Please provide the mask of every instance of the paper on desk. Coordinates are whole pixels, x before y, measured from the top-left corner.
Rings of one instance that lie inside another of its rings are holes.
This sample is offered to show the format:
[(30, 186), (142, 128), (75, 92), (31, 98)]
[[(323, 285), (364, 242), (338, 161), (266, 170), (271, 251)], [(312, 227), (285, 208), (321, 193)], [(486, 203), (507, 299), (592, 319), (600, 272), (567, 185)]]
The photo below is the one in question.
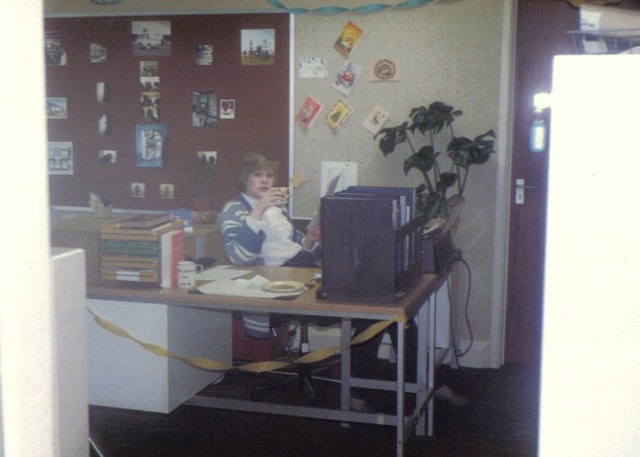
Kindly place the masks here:
[(257, 275), (250, 279), (239, 279), (219, 281), (212, 281), (198, 286), (197, 289), (204, 294), (225, 295), (261, 298), (275, 298), (288, 295), (295, 295), (290, 293), (275, 293), (262, 290), (262, 285), (269, 280), (259, 275)]
[(248, 271), (229, 268), (216, 268), (218, 267), (205, 270), (201, 273), (197, 274), (195, 278), (197, 282), (198, 281), (224, 281), (233, 279), (238, 278), (248, 273)]

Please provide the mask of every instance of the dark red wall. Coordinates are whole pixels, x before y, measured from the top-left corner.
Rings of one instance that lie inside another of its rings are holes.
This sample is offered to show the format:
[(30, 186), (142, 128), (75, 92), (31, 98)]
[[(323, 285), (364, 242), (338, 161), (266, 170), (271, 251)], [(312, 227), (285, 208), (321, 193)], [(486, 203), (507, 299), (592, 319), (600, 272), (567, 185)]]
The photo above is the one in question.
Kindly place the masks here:
[[(66, 34), (67, 66), (47, 66), (46, 83), (48, 97), (67, 97), (68, 119), (48, 120), (49, 141), (71, 141), (74, 146), (74, 175), (50, 175), (51, 205), (88, 206), (89, 191), (110, 195), (114, 208), (167, 209), (189, 206), (196, 189), (194, 178), (187, 168), (198, 150), (218, 150), (219, 168), (213, 186), (216, 210), (237, 192), (235, 175), (240, 157), (249, 151), (260, 150), (269, 153), (281, 162), (280, 183), (287, 183), (289, 135), (288, 127), (289, 91), (289, 16), (285, 14), (256, 14), (252, 15), (191, 15), (148, 17), (50, 18), (45, 20), (45, 31)], [(155, 60), (159, 62), (161, 105), (159, 124), (166, 124), (167, 134), (161, 169), (136, 167), (135, 127), (144, 122), (140, 114), (140, 99), (139, 61)], [(171, 21), (172, 52), (170, 56), (133, 56), (131, 20), (156, 20)], [(236, 103), (235, 120), (219, 119), (216, 127), (191, 127), (191, 105), (192, 91), (215, 92), (219, 99), (234, 99)], [(276, 65), (241, 65), (241, 29), (276, 29)], [(198, 44), (213, 44), (213, 65), (197, 66), (193, 58)], [(98, 41), (107, 47), (107, 62), (90, 63), (89, 44)], [(96, 83), (100, 81), (108, 82), (112, 97), (108, 105), (96, 102)], [(117, 163), (113, 165), (100, 163), (97, 152), (103, 148), (118, 151)], [(102, 114), (112, 115), (112, 134), (101, 136), (98, 131), (98, 120)], [(162, 183), (174, 183), (174, 200), (160, 199), (158, 186)], [(131, 197), (130, 186), (132, 182), (146, 183), (146, 198)]]

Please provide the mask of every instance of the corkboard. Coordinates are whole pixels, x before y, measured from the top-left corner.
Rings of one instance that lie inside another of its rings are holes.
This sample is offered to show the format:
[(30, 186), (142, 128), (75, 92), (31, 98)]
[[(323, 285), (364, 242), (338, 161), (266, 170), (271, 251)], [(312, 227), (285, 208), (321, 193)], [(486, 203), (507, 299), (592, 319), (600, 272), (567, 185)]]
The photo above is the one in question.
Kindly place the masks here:
[[(49, 141), (73, 143), (73, 174), (50, 174), (51, 205), (60, 206), (87, 206), (89, 192), (108, 194), (114, 208), (151, 209), (162, 210), (189, 206), (196, 191), (194, 176), (187, 167), (199, 151), (217, 151), (219, 167), (213, 185), (214, 203), (216, 210), (237, 193), (236, 172), (240, 158), (247, 152), (257, 150), (265, 151), (281, 162), (279, 181), (286, 184), (289, 158), (290, 19), (288, 14), (226, 14), (222, 15), (202, 15), (54, 18), (45, 19), (45, 31), (63, 34), (66, 65), (47, 65), (46, 78), (47, 97), (66, 98), (66, 118), (48, 120)], [(136, 156), (136, 126), (147, 123), (142, 116), (140, 61), (156, 61), (159, 85), (158, 121), (150, 123), (166, 126), (161, 167), (141, 167)], [(168, 21), (170, 25), (170, 55), (134, 55), (132, 21)], [(242, 30), (274, 29), (275, 57), (273, 64), (242, 65), (241, 36)], [(192, 96), (194, 92), (215, 92), (217, 98), (218, 118), (214, 127), (192, 127)], [(205, 43), (213, 46), (212, 65), (196, 65), (196, 48)], [(220, 103), (222, 99), (235, 101), (235, 119), (220, 119)], [(92, 63), (90, 56), (91, 43), (98, 43), (106, 48), (106, 62)], [(117, 150), (117, 161), (112, 164), (100, 161), (100, 150)], [(99, 81), (107, 84), (108, 101), (98, 102), (96, 85)], [(144, 183), (145, 198), (133, 197), (132, 183)], [(160, 184), (173, 184), (173, 198), (162, 198)], [(110, 119), (107, 130), (110, 134), (100, 135), (99, 120), (103, 115)]]

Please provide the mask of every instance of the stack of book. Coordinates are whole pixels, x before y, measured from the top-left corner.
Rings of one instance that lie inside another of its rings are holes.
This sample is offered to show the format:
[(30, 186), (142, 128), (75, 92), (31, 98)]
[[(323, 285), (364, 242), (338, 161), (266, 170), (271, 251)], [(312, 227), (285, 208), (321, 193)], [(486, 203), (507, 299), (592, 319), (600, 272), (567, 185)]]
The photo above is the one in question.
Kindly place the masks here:
[(416, 189), (403, 187), (353, 186), (332, 196), (323, 197), (321, 201), (321, 217), (323, 254), (322, 265), (323, 291), (329, 299), (375, 303), (393, 303), (401, 289), (408, 285), (421, 271), (421, 250), (420, 235), (423, 217), (416, 210)]
[(100, 237), (100, 268), (102, 281), (109, 282), (133, 282), (153, 284), (157, 284), (163, 287), (177, 287), (177, 262), (184, 259), (184, 233), (182, 221), (173, 219), (167, 215), (144, 215), (133, 217), (102, 229)]

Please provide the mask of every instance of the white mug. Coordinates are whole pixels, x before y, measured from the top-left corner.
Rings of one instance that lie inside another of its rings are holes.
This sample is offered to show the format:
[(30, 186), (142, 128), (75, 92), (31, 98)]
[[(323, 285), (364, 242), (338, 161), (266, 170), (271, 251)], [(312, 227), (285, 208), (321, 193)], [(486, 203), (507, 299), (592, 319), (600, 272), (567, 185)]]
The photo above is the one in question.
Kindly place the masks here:
[(177, 266), (178, 286), (182, 288), (189, 289), (193, 288), (195, 285), (195, 277), (197, 273), (201, 273), (203, 269), (202, 265), (196, 263), (192, 261), (178, 261)]

